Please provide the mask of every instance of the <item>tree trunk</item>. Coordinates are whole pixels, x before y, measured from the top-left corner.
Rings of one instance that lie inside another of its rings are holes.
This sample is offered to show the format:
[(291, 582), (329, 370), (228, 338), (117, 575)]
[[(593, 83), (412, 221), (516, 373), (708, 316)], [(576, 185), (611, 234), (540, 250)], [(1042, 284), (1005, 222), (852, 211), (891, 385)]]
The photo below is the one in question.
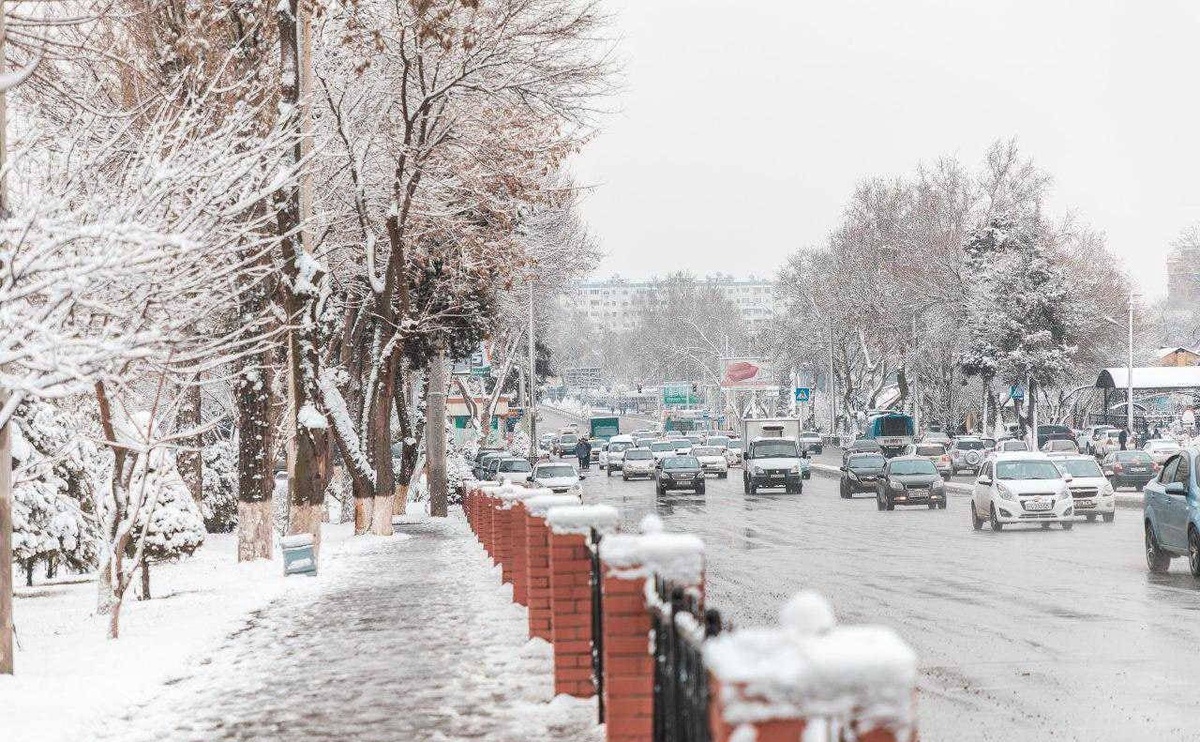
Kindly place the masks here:
[(141, 589), (140, 600), (151, 600), (150, 561), (144, 558), (142, 561), (140, 569), (141, 575)]
[(270, 423), (271, 391), (264, 369), (258, 366), (260, 359), (251, 357), (239, 376), (236, 388), (238, 442), (238, 562), (272, 558), (272, 533), (271, 520), (274, 483), (273, 468), (270, 455), (272, 430)]
[(376, 476), (371, 532), (376, 535), (390, 536), (394, 533), (391, 521), (395, 497), (395, 478), (391, 447), (391, 417), (397, 368), (398, 349), (393, 349), (381, 363), (379, 384), (372, 400), (370, 429)]
[(364, 535), (370, 532), (374, 505), (374, 497), (373, 492), (357, 479), (352, 479), (352, 489), (354, 500), (354, 535)]
[(427, 397), (426, 449), (430, 504), (430, 515), (436, 517), (446, 517), (448, 513), (448, 498), (446, 456), (446, 420), (445, 401), (448, 384), (445, 351), (439, 348), (431, 364)]
[(119, 618), (123, 600), (118, 594), (114, 600), (109, 613), (109, 617), (108, 638), (114, 640), (119, 638)]
[[(182, 441), (184, 448), (177, 453), (177, 470), (191, 493), (195, 502), (200, 506), (203, 496), (203, 484), (201, 442), (200, 436), (195, 436)], [(185, 398), (178, 414), (178, 427), (184, 430), (198, 428), (201, 422), (201, 393), (198, 374), (184, 393)]]

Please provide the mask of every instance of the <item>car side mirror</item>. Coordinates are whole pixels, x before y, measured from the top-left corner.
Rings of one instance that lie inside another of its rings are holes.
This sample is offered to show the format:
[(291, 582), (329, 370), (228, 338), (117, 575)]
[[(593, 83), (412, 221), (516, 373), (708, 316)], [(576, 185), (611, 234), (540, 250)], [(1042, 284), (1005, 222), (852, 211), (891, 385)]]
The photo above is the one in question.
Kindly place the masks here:
[(839, 467), (839, 471), (844, 472), (848, 471), (848, 467), (844, 466), (840, 466), (842, 467)]
[(1073, 476), (1069, 474), (1065, 474), (1067, 475), (1064, 475), (1064, 480), (1067, 484), (1073, 481)]
[(802, 458), (807, 459), (810, 457), (809, 452), (807, 449), (802, 452)]
[(981, 477), (977, 479), (977, 484), (986, 485), (992, 485), (992, 479), (988, 477)]
[(1181, 482), (1170, 482), (1165, 489), (1166, 494), (1170, 495), (1185, 496), (1186, 494), (1186, 490), (1185, 485)]

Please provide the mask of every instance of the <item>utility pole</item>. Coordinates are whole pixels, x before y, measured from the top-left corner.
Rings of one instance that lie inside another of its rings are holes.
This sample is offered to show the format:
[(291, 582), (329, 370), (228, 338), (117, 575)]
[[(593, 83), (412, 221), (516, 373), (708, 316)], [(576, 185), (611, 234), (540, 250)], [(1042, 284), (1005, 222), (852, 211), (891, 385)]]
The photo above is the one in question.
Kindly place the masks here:
[[(12, 464), (10, 423), (5, 423), (0, 429), (0, 674), (14, 674), (12, 561), (13, 555), (13, 524)], [(6, 162), (6, 130), (7, 126), (6, 93), (0, 88), (0, 218), (5, 218), (9, 214), (6, 181), (3, 171)], [(6, 30), (4, 0), (0, 0), (0, 77), (4, 72), (4, 61)], [(0, 389), (0, 408), (8, 401), (8, 391)]]
[(830, 436), (837, 434), (836, 426), (837, 414), (835, 370), (833, 334), (832, 323), (828, 325), (829, 341), (829, 376), (828, 385), (830, 400)]
[(1133, 395), (1133, 340), (1134, 318), (1134, 296), (1131, 288), (1129, 296), (1128, 309), (1128, 356), (1127, 379), (1127, 435), (1132, 437), (1133, 433), (1134, 410)]
[(536, 466), (538, 459), (537, 415), (536, 404), (537, 400), (536, 385), (535, 332), (534, 301), (534, 284), (531, 276), (529, 290), (528, 313), (528, 347), (529, 377), (527, 410), (530, 417), (530, 460), (531, 466)]

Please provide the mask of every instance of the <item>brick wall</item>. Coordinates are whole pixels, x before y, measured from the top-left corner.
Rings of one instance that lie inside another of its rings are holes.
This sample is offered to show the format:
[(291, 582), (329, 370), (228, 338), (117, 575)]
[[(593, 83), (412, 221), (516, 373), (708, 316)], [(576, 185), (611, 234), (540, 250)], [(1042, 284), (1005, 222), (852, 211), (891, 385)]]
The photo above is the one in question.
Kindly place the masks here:
[(609, 575), (603, 578), (602, 608), (603, 612), (603, 659), (607, 741), (612, 742), (640, 742), (651, 738), (653, 723), (653, 691), (654, 661), (650, 651), (651, 619), (645, 605), (643, 579), (626, 579)]
[(523, 606), (528, 606), (528, 573), (526, 564), (528, 559), (528, 547), (526, 536), (527, 510), (522, 502), (517, 502), (511, 509), (508, 520), (510, 531), (513, 595), (513, 601)]
[(550, 641), (551, 635), (549, 538), (550, 532), (544, 517), (527, 513), (525, 529), (526, 556), (525, 563), (527, 582), (529, 635)]
[(555, 693), (584, 698), (595, 695), (591, 664), (591, 590), (589, 583), (591, 564), (587, 537), (581, 534), (551, 532), (549, 542), (551, 637), (554, 649)]

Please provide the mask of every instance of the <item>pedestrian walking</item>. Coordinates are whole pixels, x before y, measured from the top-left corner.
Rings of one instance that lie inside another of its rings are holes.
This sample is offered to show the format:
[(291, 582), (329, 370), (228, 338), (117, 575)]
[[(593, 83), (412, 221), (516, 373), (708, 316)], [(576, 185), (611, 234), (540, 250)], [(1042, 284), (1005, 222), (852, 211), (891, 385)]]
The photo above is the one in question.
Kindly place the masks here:
[(1120, 444), (1120, 450), (1124, 451), (1127, 450), (1127, 443), (1128, 437), (1126, 429), (1121, 429), (1118, 436), (1119, 446)]
[(590, 461), (592, 446), (586, 437), (580, 439), (576, 446), (575, 451), (579, 464), (580, 470), (590, 470)]

